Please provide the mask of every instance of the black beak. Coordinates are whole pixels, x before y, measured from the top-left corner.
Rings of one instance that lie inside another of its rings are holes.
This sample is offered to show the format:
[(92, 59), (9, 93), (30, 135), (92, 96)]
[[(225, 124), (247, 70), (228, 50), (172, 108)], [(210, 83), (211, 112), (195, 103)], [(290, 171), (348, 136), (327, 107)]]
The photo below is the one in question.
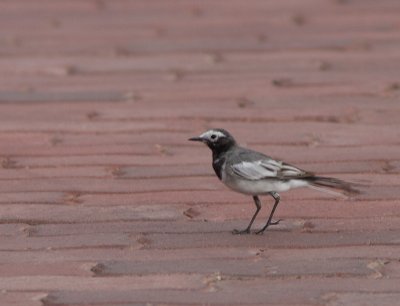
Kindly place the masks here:
[(203, 141), (203, 138), (199, 137), (193, 137), (188, 139), (190, 141)]

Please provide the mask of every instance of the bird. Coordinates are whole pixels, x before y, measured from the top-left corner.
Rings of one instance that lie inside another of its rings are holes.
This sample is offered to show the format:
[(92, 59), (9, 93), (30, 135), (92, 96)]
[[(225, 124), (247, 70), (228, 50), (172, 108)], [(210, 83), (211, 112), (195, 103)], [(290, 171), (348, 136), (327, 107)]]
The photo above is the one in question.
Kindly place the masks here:
[(216, 175), (226, 186), (235, 191), (244, 194), (252, 196), (256, 207), (256, 210), (247, 227), (243, 230), (233, 230), (232, 234), (250, 234), (252, 225), (257, 215), (261, 209), (261, 202), (258, 196), (265, 195), (270, 195), (275, 201), (273, 207), (265, 225), (259, 230), (254, 232), (261, 235), (269, 226), (278, 224), (281, 220), (275, 221), (272, 220), (274, 214), (280, 201), (280, 197), (279, 193), (295, 188), (304, 187), (309, 187), (321, 191), (338, 194), (330, 189), (341, 191), (341, 194), (351, 195), (360, 193), (355, 184), (346, 182), (335, 178), (330, 177), (318, 176), (311, 172), (303, 170), (295, 166), (273, 158), (264, 154), (238, 145), (233, 136), (225, 129), (218, 128), (208, 130), (197, 137), (188, 138), (189, 141), (195, 141), (204, 143), (212, 150), (212, 165)]

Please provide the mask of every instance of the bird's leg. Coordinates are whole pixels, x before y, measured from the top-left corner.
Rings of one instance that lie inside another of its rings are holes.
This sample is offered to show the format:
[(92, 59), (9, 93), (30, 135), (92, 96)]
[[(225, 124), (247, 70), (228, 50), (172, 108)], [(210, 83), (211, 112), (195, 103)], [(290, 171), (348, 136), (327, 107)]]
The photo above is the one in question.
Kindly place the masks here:
[(258, 197), (259, 196), (253, 196), (253, 199), (256, 206), (256, 210), (249, 224), (245, 230), (233, 230), (232, 234), (249, 234), (250, 232), (251, 227), (255, 219), (261, 208), (261, 203)]
[(266, 224), (262, 229), (256, 232), (256, 234), (262, 234), (269, 225), (271, 225), (278, 224), (280, 220), (277, 221), (272, 223), (272, 218), (275, 211), (278, 205), (280, 198), (279, 194), (276, 192), (270, 192), (270, 194), (275, 200), (275, 202), (270, 215)]

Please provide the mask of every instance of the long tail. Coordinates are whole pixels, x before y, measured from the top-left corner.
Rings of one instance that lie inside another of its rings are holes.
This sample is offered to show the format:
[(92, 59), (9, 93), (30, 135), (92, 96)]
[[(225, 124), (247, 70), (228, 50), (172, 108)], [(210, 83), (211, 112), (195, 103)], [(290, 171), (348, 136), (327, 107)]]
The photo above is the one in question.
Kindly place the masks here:
[[(334, 194), (338, 194), (338, 193), (331, 190), (328, 190), (332, 189), (340, 191), (345, 194), (349, 196), (352, 195), (360, 194), (361, 192), (360, 190), (355, 187), (359, 185), (357, 185), (353, 183), (346, 182), (335, 178), (316, 176), (312, 176), (306, 179), (310, 183), (309, 187), (322, 191), (323, 191)], [(329, 189), (324, 189), (326, 188), (330, 188)]]

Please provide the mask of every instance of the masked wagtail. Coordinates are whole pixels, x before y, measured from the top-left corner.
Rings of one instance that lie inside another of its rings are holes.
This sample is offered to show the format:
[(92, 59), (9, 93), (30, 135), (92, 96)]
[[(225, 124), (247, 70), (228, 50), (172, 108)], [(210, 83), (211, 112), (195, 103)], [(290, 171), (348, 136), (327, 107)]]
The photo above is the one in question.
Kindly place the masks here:
[(269, 194), (274, 198), (275, 202), (267, 222), (264, 227), (255, 232), (258, 234), (262, 234), (268, 226), (278, 224), (280, 220), (273, 223), (272, 218), (280, 200), (279, 192), (287, 191), (293, 188), (304, 187), (310, 187), (317, 190), (330, 192), (328, 188), (339, 190), (347, 194), (360, 193), (352, 184), (334, 178), (318, 176), (310, 172), (305, 171), (301, 169), (258, 152), (248, 149), (239, 146), (229, 132), (223, 129), (212, 129), (205, 132), (198, 137), (189, 138), (190, 141), (197, 141), (205, 143), (212, 151), (212, 164), (215, 172), (219, 179), (227, 186), (235, 191), (245, 194), (252, 195), (256, 206), (256, 210), (247, 228), (243, 230), (234, 230), (233, 234), (248, 234), (255, 219), (261, 208), (261, 203), (258, 195)]

